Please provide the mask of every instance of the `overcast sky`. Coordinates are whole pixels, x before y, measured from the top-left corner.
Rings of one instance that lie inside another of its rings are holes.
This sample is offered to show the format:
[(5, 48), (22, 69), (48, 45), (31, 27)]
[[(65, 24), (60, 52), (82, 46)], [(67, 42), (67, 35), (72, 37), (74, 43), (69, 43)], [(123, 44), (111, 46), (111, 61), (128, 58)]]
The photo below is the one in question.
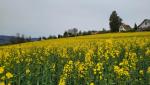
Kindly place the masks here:
[(150, 19), (150, 9), (149, 4), (150, 6), (150, 0), (0, 0), (0, 35), (14, 35), (17, 33), (25, 34), (26, 35), (30, 35), (34, 37), (53, 35), (62, 34), (65, 30), (76, 27), (80, 30), (102, 30), (100, 29), (105, 28), (109, 29), (109, 17), (113, 10), (116, 10), (118, 14), (123, 20), (124, 23), (128, 24), (133, 27), (135, 22), (139, 25), (144, 19)]

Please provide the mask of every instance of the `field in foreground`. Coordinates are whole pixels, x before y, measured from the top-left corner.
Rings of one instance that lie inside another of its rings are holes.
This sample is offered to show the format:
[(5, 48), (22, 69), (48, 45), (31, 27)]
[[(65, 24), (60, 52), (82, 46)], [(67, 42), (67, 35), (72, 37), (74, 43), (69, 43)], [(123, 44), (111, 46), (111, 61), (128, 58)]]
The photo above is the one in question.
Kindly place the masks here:
[(121, 33), (101, 34), (97, 35), (85, 36), (70, 38), (58, 39), (41, 41), (15, 45), (7, 46), (1, 46), (0, 49), (0, 85), (149, 85), (150, 83), (150, 32), (141, 32), (137, 33)]

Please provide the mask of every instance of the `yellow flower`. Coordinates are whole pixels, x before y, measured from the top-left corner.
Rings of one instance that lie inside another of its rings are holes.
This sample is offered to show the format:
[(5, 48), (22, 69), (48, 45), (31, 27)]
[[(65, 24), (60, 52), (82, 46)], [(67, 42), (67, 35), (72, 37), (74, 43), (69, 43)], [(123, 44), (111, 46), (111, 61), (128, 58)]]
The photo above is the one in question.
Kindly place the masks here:
[(145, 53), (146, 55), (150, 55), (150, 49), (148, 49)]
[(94, 85), (93, 81), (92, 83), (91, 81), (90, 85)]
[(13, 76), (14, 75), (9, 72), (7, 72), (6, 75), (7, 78), (9, 79), (13, 77)]
[(114, 66), (114, 70), (115, 72), (119, 70), (120, 68), (118, 66)]
[(112, 44), (112, 40), (111, 39), (107, 39), (106, 42), (106, 43), (111, 44)]
[(4, 80), (3, 82), (0, 82), (0, 85), (12, 85), (10, 83), (6, 84), (5, 84)]
[(93, 50), (90, 49), (86, 54), (85, 57), (85, 62), (86, 62), (90, 63), (93, 55)]
[(4, 71), (4, 68), (2, 67), (0, 67), (0, 73), (1, 75)]
[(100, 80), (104, 79), (102, 78), (104, 77), (100, 76)]
[(94, 74), (96, 74), (96, 69), (93, 69)]
[(117, 67), (119, 66), (114, 66), (114, 71), (119, 77), (124, 76), (130, 77), (130, 75), (128, 71), (126, 70), (128, 69)]
[(29, 74), (30, 72), (30, 70), (28, 69), (26, 69), (26, 74)]
[(5, 76), (3, 76), (2, 75), (1, 80), (5, 80)]
[(124, 75), (128, 76), (129, 78), (130, 76), (130, 75), (128, 71), (124, 71)]
[(145, 71), (141, 70), (138, 72), (142, 75), (145, 73), (143, 72)]
[(147, 74), (148, 72), (150, 75), (150, 65), (147, 70)]
[(8, 83), (8, 85), (11, 85), (11, 83)]
[(0, 82), (0, 85), (5, 85), (5, 83), (4, 82)]
[(73, 63), (74, 62), (70, 60), (68, 63), (68, 64), (72, 65)]
[(82, 63), (80, 64), (79, 65), (78, 70), (81, 71), (85, 70), (84, 69), (84, 65)]
[(65, 82), (65, 81), (62, 77), (59, 82), (59, 85), (66, 85)]

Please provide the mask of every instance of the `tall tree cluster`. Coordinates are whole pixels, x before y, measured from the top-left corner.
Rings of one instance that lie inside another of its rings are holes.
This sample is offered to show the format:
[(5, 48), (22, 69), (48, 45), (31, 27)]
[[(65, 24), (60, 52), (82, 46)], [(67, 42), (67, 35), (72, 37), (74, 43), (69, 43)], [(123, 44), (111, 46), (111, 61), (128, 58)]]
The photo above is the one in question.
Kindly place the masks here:
[(19, 33), (17, 33), (16, 36), (11, 38), (10, 41), (11, 44), (16, 44), (20, 43), (31, 42), (32, 40), (31, 36), (25, 38), (25, 37), (22, 33), (21, 37)]
[(111, 15), (110, 16), (109, 20), (110, 30), (112, 32), (119, 32), (119, 27), (120, 27), (122, 23), (122, 19), (118, 16), (116, 11), (113, 11)]

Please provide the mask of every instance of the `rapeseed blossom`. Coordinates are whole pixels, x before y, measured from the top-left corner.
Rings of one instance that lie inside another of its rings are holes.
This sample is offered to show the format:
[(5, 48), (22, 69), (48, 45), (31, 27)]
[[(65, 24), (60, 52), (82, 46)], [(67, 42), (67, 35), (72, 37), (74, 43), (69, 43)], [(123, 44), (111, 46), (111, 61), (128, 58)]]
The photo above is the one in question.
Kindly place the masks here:
[(118, 66), (114, 66), (114, 71), (118, 76), (118, 78), (121, 78), (123, 76), (130, 77), (130, 75), (128, 71), (129, 70), (124, 69), (126, 68), (121, 68)]
[(7, 78), (9, 79), (13, 77), (13, 74), (9, 72), (7, 72), (6, 75)]
[(145, 71), (141, 70), (138, 72), (142, 75), (145, 73), (143, 72)]
[(61, 78), (58, 85), (66, 85), (65, 80), (62, 78)]
[[(149, 61), (150, 59), (150, 35), (149, 31), (148, 33), (126, 33), (110, 34), (86, 36), (82, 36), (73, 38), (64, 38), (60, 39), (44, 40), (37, 42), (33, 42), (13, 45), (7, 46), (0, 46), (0, 85), (10, 84), (23, 85), (62, 85), (109, 85), (116, 84), (120, 85), (132, 83), (133, 84), (139, 83), (140, 85), (148, 81), (144, 79), (149, 79), (150, 69)], [(135, 37), (139, 35), (141, 37)]]
[(90, 85), (94, 85), (93, 81), (92, 83), (91, 81)]
[(0, 82), (0, 85), (5, 85), (5, 82)]
[(0, 67), (0, 73), (1, 75), (4, 71), (4, 67)]
[(26, 74), (29, 74), (30, 73), (30, 69), (26, 69)]

